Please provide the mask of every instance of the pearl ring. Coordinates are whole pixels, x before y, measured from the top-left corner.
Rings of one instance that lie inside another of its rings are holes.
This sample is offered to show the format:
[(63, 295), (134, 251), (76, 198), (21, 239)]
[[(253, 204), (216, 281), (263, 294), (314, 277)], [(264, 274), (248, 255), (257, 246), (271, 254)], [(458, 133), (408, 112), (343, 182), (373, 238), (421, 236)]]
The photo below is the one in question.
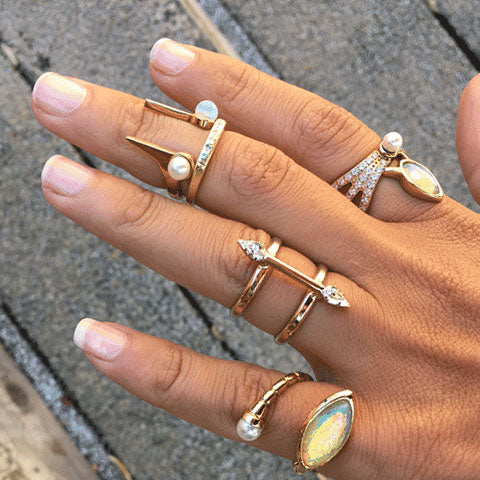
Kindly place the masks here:
[[(156, 161), (165, 180), (168, 194), (172, 197), (178, 199), (186, 198), (187, 203), (195, 203), (196, 195), (208, 163), (212, 156), (216, 145), (227, 122), (218, 118), (218, 109), (214, 102), (207, 100), (202, 101), (197, 105), (194, 113), (181, 110), (146, 98), (144, 107), (153, 112), (163, 114), (179, 120), (185, 121), (205, 130), (209, 130), (209, 134), (196, 162), (191, 154), (183, 152), (176, 152), (147, 141), (131, 136), (125, 138)], [(184, 195), (179, 183), (191, 179)]]

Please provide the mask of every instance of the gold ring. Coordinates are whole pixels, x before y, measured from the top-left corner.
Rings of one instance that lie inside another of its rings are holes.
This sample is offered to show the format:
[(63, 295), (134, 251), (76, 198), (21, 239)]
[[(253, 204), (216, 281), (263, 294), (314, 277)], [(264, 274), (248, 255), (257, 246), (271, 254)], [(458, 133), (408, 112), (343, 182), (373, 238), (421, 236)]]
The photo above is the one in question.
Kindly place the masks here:
[(400, 134), (396, 132), (390, 132), (383, 138), (378, 149), (374, 151), (368, 156), (343, 175), (336, 179), (332, 186), (343, 193), (349, 200), (354, 201), (358, 198), (358, 206), (363, 211), (367, 211), (375, 189), (382, 175), (397, 179), (407, 193), (420, 199), (435, 202), (440, 202), (444, 195), (442, 187), (432, 172), (422, 164), (409, 158), (402, 148), (403, 140)]
[(216, 119), (203, 146), (193, 170), (187, 192), (186, 199), (187, 203), (194, 204), (199, 187), (208, 164), (212, 156), (221, 135), (226, 125), (225, 119)]
[[(243, 311), (253, 299), (261, 286), (271, 273), (272, 269), (269, 265), (259, 265), (254, 272), (239, 298), (230, 311), (231, 317), (237, 317), (241, 315)], [(277, 254), (282, 242), (279, 238), (274, 237), (268, 249), (269, 254), (273, 256)]]
[(184, 195), (180, 186), (180, 182), (190, 179), (190, 183), (187, 192), (187, 203), (193, 203), (203, 174), (210, 159), (219, 137), (225, 126), (225, 121), (218, 118), (218, 109), (212, 101), (206, 100), (200, 102), (195, 109), (195, 113), (181, 110), (146, 98), (144, 107), (153, 112), (163, 114), (175, 119), (184, 121), (210, 132), (196, 163), (191, 154), (183, 152), (177, 152), (133, 136), (127, 136), (126, 139), (156, 161), (165, 180), (167, 192), (172, 198), (183, 199)]
[(292, 464), (295, 472), (301, 474), (311, 470), (315, 470), (324, 465), (340, 452), (348, 439), (353, 425), (354, 413), (353, 394), (349, 389), (331, 395), (310, 413), (300, 433), (297, 448), (297, 459)]
[[(283, 329), (274, 337), (275, 343), (282, 344), (289, 340), (292, 335), (294, 335), (310, 312), (318, 298), (319, 294), (311, 290), (308, 290), (300, 305)], [(320, 263), (315, 281), (322, 284), (328, 271), (326, 266)]]
[(313, 381), (311, 376), (302, 372), (294, 372), (285, 376), (274, 384), (251, 409), (247, 410), (237, 423), (237, 432), (240, 438), (245, 441), (253, 441), (259, 438), (262, 433), (268, 411), (274, 399), (285, 389), (297, 383), (307, 381)]
[(238, 243), (246, 255), (248, 255), (251, 259), (260, 263), (260, 266), (270, 266), (281, 272), (301, 284), (307, 287), (314, 292), (323, 296), (324, 300), (329, 304), (338, 307), (348, 308), (350, 305), (344, 295), (333, 285), (326, 285), (313, 279), (291, 266), (272, 255), (269, 252), (261, 242), (250, 240), (239, 239)]

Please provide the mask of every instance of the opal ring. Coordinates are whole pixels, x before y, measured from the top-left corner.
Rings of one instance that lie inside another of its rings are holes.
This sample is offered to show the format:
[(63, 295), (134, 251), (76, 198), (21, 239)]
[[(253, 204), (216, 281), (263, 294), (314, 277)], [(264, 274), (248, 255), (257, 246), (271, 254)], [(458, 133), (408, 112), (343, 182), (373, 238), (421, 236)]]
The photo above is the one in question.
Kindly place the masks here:
[(313, 381), (312, 377), (306, 373), (298, 372), (294, 372), (285, 376), (274, 384), (253, 407), (246, 411), (237, 424), (237, 432), (240, 438), (245, 441), (253, 441), (259, 438), (262, 434), (266, 419), (267, 414), (273, 402), (281, 392), (297, 383), (307, 381)]
[[(300, 327), (312, 309), (318, 298), (318, 293), (311, 290), (307, 290), (307, 293), (293, 315), (282, 330), (274, 337), (275, 343), (282, 344), (288, 341), (296, 332)], [(323, 283), (328, 271), (324, 264), (319, 265), (317, 274), (314, 280), (319, 283)]]
[(422, 164), (409, 158), (402, 148), (403, 139), (398, 132), (390, 132), (383, 138), (378, 149), (373, 152), (343, 175), (336, 179), (332, 186), (343, 193), (351, 201), (358, 201), (358, 205), (361, 210), (367, 211), (372, 197), (381, 175), (397, 179), (406, 192), (420, 199), (435, 202), (440, 202), (444, 195), (442, 187), (432, 172)]
[[(267, 279), (272, 271), (271, 265), (262, 264), (257, 267), (239, 298), (230, 311), (231, 317), (237, 317), (241, 315), (245, 309), (253, 299), (262, 285)], [(281, 240), (278, 238), (273, 238), (268, 250), (271, 256), (275, 256), (277, 253), (281, 245)]]
[[(223, 120), (218, 118), (218, 110), (214, 102), (207, 100), (202, 101), (197, 105), (194, 113), (181, 110), (146, 98), (144, 107), (153, 112), (163, 114), (179, 120), (185, 121), (205, 130), (211, 130), (196, 162), (190, 153), (172, 151), (150, 142), (131, 136), (125, 138), (155, 160), (165, 180), (168, 194), (173, 198), (182, 199), (186, 197), (186, 201), (193, 204), (200, 184), (208, 163), (213, 154), (215, 147), (227, 123)], [(186, 194), (182, 191), (180, 181), (190, 180)]]
[(339, 307), (349, 307), (350, 305), (342, 293), (333, 285), (325, 285), (315, 279), (313, 279), (291, 266), (280, 260), (273, 255), (271, 255), (265, 245), (257, 241), (239, 239), (238, 242), (243, 251), (253, 260), (259, 262), (261, 266), (270, 266), (286, 275), (296, 281), (323, 298), (328, 304)]
[(340, 452), (348, 439), (353, 425), (354, 413), (353, 393), (349, 390), (344, 390), (330, 396), (317, 406), (309, 415), (300, 433), (297, 448), (297, 458), (292, 465), (296, 473), (301, 474), (311, 470), (315, 470), (324, 465)]

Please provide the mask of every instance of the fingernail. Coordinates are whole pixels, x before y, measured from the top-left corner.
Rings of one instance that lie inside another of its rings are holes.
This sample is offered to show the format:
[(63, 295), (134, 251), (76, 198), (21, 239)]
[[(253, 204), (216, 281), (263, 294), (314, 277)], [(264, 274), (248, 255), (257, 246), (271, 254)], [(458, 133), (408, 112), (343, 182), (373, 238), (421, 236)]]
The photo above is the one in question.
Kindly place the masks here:
[(93, 175), (92, 171), (87, 167), (79, 164), (67, 158), (57, 155), (53, 155), (46, 163), (43, 168), (41, 176), (42, 184), (49, 187), (57, 193), (62, 195), (71, 196), (76, 194), (83, 190)]
[(126, 343), (127, 338), (125, 333), (114, 327), (95, 320), (90, 318), (85, 318), (79, 322), (75, 330), (73, 337), (74, 342), (78, 347), (86, 352), (90, 353), (103, 360), (113, 360), (123, 349)]
[(53, 72), (47, 72), (40, 76), (35, 83), (32, 93), (33, 100), (40, 108), (53, 115), (65, 116), (70, 114), (77, 110), (82, 103), (87, 93), (85, 88), (79, 84)]
[(158, 70), (167, 75), (172, 75), (177, 74), (184, 70), (194, 59), (195, 55), (193, 51), (174, 41), (166, 38), (162, 38), (155, 43), (150, 53), (150, 60), (153, 67)]

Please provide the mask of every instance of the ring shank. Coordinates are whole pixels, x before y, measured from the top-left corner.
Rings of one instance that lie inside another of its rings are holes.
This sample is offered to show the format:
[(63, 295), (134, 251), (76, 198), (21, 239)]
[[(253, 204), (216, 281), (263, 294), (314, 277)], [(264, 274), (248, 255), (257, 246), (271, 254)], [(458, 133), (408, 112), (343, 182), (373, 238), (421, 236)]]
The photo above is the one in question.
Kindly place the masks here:
[[(271, 273), (272, 269), (270, 266), (261, 264), (257, 267), (239, 298), (230, 311), (231, 316), (235, 318), (240, 316), (255, 296), (262, 285)], [(277, 254), (282, 242), (278, 237), (274, 237), (267, 251), (273, 256)]]
[[(293, 315), (284, 327), (274, 338), (276, 343), (281, 344), (287, 342), (290, 337), (293, 336), (300, 327), (312, 309), (319, 296), (317, 292), (307, 290), (307, 293)], [(321, 263), (318, 267), (318, 271), (315, 280), (319, 283), (323, 283), (328, 271), (326, 266)]]

